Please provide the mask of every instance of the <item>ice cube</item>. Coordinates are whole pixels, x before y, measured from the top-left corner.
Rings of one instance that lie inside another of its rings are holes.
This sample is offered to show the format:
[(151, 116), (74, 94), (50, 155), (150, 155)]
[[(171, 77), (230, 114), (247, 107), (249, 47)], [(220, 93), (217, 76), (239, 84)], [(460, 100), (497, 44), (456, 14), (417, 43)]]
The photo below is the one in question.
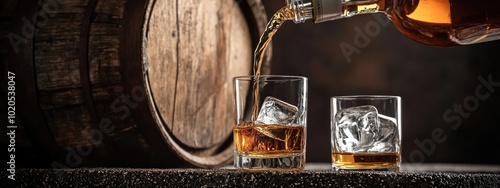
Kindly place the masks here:
[(379, 132), (377, 136), (377, 139), (372, 148), (367, 151), (388, 152), (396, 152), (397, 150), (395, 143), (397, 143), (399, 139), (397, 123), (397, 121), (395, 118), (387, 116), (382, 114), (378, 114), (379, 122)]
[(257, 126), (253, 128), (260, 133), (265, 135), (276, 140), (279, 140), (285, 142), (285, 139), (282, 139), (278, 137), (269, 130), (264, 127), (260, 126)]
[(256, 120), (257, 123), (268, 124), (274, 124), (289, 125), (293, 123), (297, 115), (298, 109), (296, 106), (290, 104), (273, 97), (269, 96), (265, 98), (265, 99), (259, 112), (258, 116)]
[(348, 152), (355, 152), (366, 151), (372, 147), (377, 138), (379, 130), (378, 123), (377, 113), (377, 109), (373, 106), (366, 105), (368, 106), (360, 106), (343, 109), (338, 112), (335, 116), (335, 125), (337, 129), (335, 133), (337, 146), (341, 147), (341, 151)]

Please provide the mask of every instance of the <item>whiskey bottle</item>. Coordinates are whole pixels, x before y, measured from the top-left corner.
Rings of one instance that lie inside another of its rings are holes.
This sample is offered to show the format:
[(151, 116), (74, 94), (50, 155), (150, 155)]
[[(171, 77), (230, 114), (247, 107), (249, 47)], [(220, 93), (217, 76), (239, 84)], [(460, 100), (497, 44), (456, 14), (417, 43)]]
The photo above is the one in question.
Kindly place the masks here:
[(295, 15), (293, 19), (295, 23), (302, 23), (306, 20), (312, 19), (314, 23), (317, 23), (350, 17), (355, 15), (369, 13), (385, 13), (388, 18), (399, 31), (413, 40), (429, 45), (436, 46), (444, 46), (465, 45), (496, 40), (500, 39), (500, 0), (389, 0), (293, 0), (285, 0), (293, 11)]

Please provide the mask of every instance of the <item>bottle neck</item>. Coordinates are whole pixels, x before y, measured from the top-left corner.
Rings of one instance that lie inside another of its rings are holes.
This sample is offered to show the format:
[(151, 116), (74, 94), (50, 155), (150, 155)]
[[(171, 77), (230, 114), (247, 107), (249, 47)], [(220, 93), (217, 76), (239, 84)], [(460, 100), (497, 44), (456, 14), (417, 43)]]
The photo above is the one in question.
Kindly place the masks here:
[(387, 5), (387, 2), (391, 2), (391, 0), (305, 0), (311, 2), (305, 2), (302, 0), (286, 0), (287, 3), (295, 13), (294, 23), (302, 23), (309, 19), (313, 19), (314, 23), (318, 23), (333, 20), (350, 17), (356, 15), (360, 14), (373, 13), (384, 11)]
[(306, 20), (313, 19), (313, 6), (311, 2), (306, 2), (305, 4), (303, 0), (286, 0), (287, 5), (293, 10), (295, 16), (293, 20), (296, 23), (302, 23), (306, 21)]

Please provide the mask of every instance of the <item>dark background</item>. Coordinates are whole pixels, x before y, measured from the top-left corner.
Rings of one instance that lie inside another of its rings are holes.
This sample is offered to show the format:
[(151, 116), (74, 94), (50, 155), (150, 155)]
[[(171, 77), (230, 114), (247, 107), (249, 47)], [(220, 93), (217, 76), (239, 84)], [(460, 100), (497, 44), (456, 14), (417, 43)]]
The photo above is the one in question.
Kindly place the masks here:
[[(500, 111), (496, 108), (500, 107), (500, 87), (495, 87), (489, 90), (482, 86), (479, 76), (488, 81), (491, 76), (493, 82), (500, 82), (500, 62), (497, 57), (500, 53), (500, 41), (470, 45), (444, 48), (427, 46), (414, 41), (401, 34), (391, 23), (383, 27), (372, 15), (361, 15), (346, 19), (314, 24), (310, 21), (303, 24), (285, 23), (275, 36), (273, 42), (272, 74), (293, 75), (301, 75), (309, 78), (307, 162), (330, 162), (330, 133), (329, 100), (331, 96), (344, 95), (373, 94), (398, 95), (402, 97), (402, 114), (403, 160), (409, 162), (474, 163), (500, 164), (499, 158), (500, 154)], [(350, 63), (343, 54), (339, 44), (344, 42), (354, 46), (355, 28), (363, 29), (369, 24), (375, 32), (375, 23), (379, 24), (380, 33), (372, 37), (359, 54), (355, 53), (350, 56)], [(269, 17), (286, 4), (284, 0), (262, 0)], [(482, 87), (480, 93), (491, 93), (487, 99), (474, 101), (477, 87)], [(454, 107), (460, 105), (469, 116), (462, 117), (453, 112)], [(452, 110), (448, 117), (457, 119), (446, 121), (443, 116), (448, 110)], [(387, 21), (385, 15), (377, 13), (377, 16)], [(464, 105), (469, 106), (470, 111), (465, 110)]]
[[(329, 101), (331, 96), (368, 94), (387, 95), (397, 95), (402, 97), (403, 160), (410, 162), (463, 163), (477, 163), (500, 164), (500, 109), (500, 86), (485, 88), (479, 78), (500, 82), (500, 61), (497, 57), (500, 53), (500, 40), (481, 44), (443, 48), (427, 46), (411, 40), (402, 34), (391, 24), (383, 25), (372, 15), (360, 15), (352, 18), (317, 24), (313, 24), (309, 21), (303, 24), (285, 23), (273, 39), (272, 74), (291, 75), (301, 75), (309, 78), (307, 162), (330, 162), (330, 116)], [(360, 53), (355, 53), (350, 56), (351, 62), (343, 55), (340, 44), (354, 45), (356, 34), (355, 29), (365, 30), (368, 25), (380, 28), (378, 33), (370, 37), (365, 47), (360, 48)], [(22, 156), (29, 160), (36, 157), (21, 152), (22, 146), (31, 146), (25, 135), (20, 132), (16, 136), (18, 150), (19, 165), (23, 164)], [(269, 18), (277, 10), (285, 5), (285, 0), (262, 0)], [(465, 106), (474, 106), (473, 110), (465, 112), (468, 116), (462, 117), (453, 112), (457, 106), (463, 108), (464, 102), (468, 102)], [(490, 95), (484, 100), (478, 100), (478, 106), (474, 104), (477, 87), (483, 87), (479, 91)], [(450, 117), (459, 118), (449, 121), (442, 116), (451, 111)], [(383, 14), (376, 14), (384, 22), (388, 22)], [(0, 114), (4, 114), (7, 109), (2, 107)], [(0, 30), (9, 28), (0, 25)]]

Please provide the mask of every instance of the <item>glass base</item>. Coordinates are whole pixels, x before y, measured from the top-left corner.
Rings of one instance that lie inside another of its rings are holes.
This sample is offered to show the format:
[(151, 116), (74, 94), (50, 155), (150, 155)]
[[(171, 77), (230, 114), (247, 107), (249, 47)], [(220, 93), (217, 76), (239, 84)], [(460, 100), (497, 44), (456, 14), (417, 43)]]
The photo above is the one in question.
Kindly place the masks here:
[(375, 167), (370, 165), (371, 166), (366, 166), (358, 165), (354, 166), (346, 165), (340, 165), (332, 164), (332, 166), (333, 170), (338, 171), (386, 171), (399, 172), (400, 168), (399, 166), (379, 166)]
[(281, 170), (286, 171), (303, 170), (305, 166), (305, 154), (288, 155), (281, 157), (254, 157), (242, 155), (235, 153), (234, 156), (234, 164), (235, 168), (250, 170)]

